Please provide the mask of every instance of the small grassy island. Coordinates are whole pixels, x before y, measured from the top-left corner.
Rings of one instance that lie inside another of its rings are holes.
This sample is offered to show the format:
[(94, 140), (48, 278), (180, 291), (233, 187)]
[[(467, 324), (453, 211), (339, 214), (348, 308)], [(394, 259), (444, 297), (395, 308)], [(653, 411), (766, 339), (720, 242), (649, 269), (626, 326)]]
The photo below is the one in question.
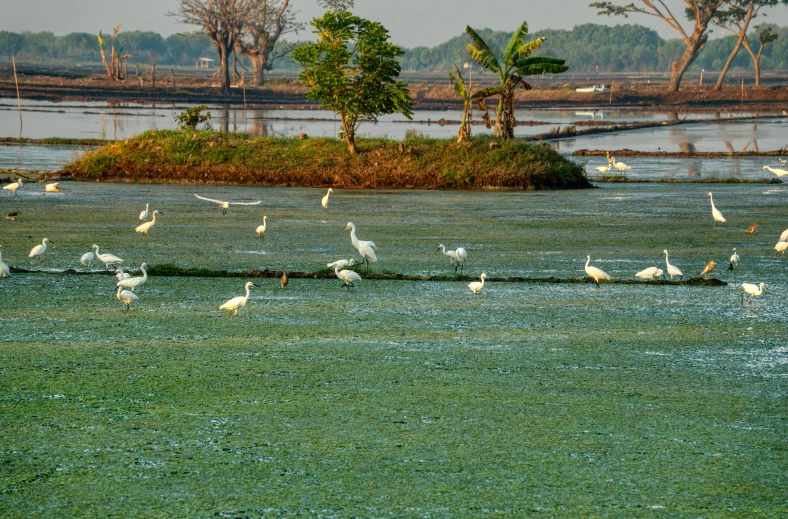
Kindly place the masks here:
[(366, 139), (360, 142), (356, 155), (349, 154), (343, 141), (324, 138), (287, 138), (265, 137), (246, 134), (197, 131), (160, 130), (147, 132), (121, 142), (113, 143), (88, 154), (65, 168), (65, 172), (78, 179), (115, 181), (249, 184), (300, 187), (387, 188), (427, 189), (563, 189), (591, 187), (580, 166), (545, 145), (528, 143), (517, 139), (500, 140), (489, 137), (475, 137), (456, 144), (455, 140), (418, 138), (400, 142), (384, 139)]

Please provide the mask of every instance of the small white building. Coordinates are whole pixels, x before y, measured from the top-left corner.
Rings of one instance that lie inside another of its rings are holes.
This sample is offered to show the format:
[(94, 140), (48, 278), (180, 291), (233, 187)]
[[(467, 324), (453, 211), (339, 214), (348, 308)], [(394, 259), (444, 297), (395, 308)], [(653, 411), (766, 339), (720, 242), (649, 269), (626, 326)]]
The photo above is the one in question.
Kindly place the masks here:
[(208, 69), (212, 68), (214, 60), (209, 58), (200, 57), (197, 62), (196, 64), (196, 68), (201, 70), (202, 69)]

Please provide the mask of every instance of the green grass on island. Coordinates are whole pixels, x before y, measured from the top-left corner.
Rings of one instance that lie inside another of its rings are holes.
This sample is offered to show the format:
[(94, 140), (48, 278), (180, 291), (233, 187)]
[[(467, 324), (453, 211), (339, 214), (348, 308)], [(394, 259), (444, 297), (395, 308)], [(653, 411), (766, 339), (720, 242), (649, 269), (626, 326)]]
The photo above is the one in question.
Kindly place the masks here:
[(458, 144), (454, 140), (418, 138), (401, 142), (383, 139), (358, 139), (358, 154), (349, 155), (345, 142), (336, 139), (263, 137), (246, 134), (191, 131), (160, 130), (147, 132), (89, 153), (64, 169), (77, 179), (114, 181), (221, 183), (300, 187), (459, 189), (551, 189), (591, 187), (585, 178), (582, 167), (545, 145), (527, 143), (519, 139), (497, 140), (487, 137), (476, 137)]

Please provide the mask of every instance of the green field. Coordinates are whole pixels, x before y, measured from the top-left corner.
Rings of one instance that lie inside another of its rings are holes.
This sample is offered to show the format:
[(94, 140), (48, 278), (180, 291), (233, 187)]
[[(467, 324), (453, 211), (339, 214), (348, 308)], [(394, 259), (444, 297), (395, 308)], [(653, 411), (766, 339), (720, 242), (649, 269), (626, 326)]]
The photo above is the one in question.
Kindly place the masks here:
[[(569, 192), (336, 191), (328, 216), (318, 206), (323, 190), (101, 184), (69, 182), (61, 194), (41, 196), (39, 185), (26, 184), (16, 197), (0, 192), (0, 212), (22, 211), (17, 221), (0, 220), (0, 243), (6, 264), (39, 270), (0, 279), (0, 514), (5, 517), (722, 517), (785, 517), (788, 348), (788, 261), (770, 250), (788, 223), (784, 191), (766, 195), (769, 187), (754, 185), (713, 186), (715, 202), (728, 219), (727, 227), (714, 228), (704, 185), (605, 185), (601, 189)], [(687, 275), (696, 276), (710, 258), (720, 263), (713, 275), (731, 283), (723, 287), (514, 283), (491, 283), (476, 297), (461, 282), (361, 281), (350, 291), (331, 279), (294, 279), (284, 291), (275, 279), (259, 279), (246, 308), (236, 317), (221, 316), (218, 305), (242, 292), (244, 278), (154, 277), (137, 290), (140, 299), (128, 313), (114, 296), (114, 276), (63, 274), (64, 269), (88, 270), (77, 263), (94, 242), (135, 269), (143, 262), (194, 268), (317, 271), (335, 259), (357, 257), (344, 226), (350, 220), (357, 225), (359, 238), (377, 242), (379, 259), (371, 271), (432, 275), (450, 273), (448, 262), (435, 251), (439, 243), (469, 249), (468, 275), (581, 278), (586, 254), (614, 277), (631, 279), (638, 269), (664, 265), (663, 248)], [(132, 231), (146, 202), (165, 213), (146, 239)], [(194, 199), (193, 191), (218, 199), (263, 199), (262, 206), (221, 208)], [(739, 303), (738, 283), (767, 282), (765, 293), (748, 307)], [(54, 246), (36, 263), (26, 253), (46, 235)], [(743, 259), (739, 271), (728, 271), (726, 260), (735, 246)], [(253, 231), (268, 216), (264, 242)], [(757, 235), (743, 232), (755, 220), (761, 223)]]

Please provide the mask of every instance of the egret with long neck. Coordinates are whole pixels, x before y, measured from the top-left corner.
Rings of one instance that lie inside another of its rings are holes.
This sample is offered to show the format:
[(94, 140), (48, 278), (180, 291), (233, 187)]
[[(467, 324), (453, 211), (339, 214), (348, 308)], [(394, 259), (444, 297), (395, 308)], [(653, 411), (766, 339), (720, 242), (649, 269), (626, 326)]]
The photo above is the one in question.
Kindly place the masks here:
[(358, 250), (362, 257), (362, 262), (367, 264), (366, 272), (368, 273), (369, 265), (369, 261), (376, 262), (377, 260), (375, 252), (376, 244), (371, 241), (367, 241), (359, 240), (356, 235), (356, 230), (355, 226), (352, 222), (348, 222), (345, 230), (350, 229), (351, 239), (352, 245)]
[(237, 315), (237, 310), (245, 306), (249, 298), (250, 294), (250, 286), (258, 287), (252, 282), (247, 282), (245, 285), (245, 295), (236, 297), (229, 300), (220, 306), (220, 310), (232, 311), (233, 315)]
[(141, 233), (148, 237), (148, 231), (155, 225), (156, 221), (156, 214), (165, 214), (155, 209), (152, 214), (152, 219), (150, 222), (146, 222), (136, 227), (136, 232)]
[(712, 215), (715, 222), (715, 227), (719, 223), (725, 223), (726, 221), (722, 214), (716, 207), (713, 201), (713, 196), (711, 192), (709, 192), (708, 195), (710, 198), (711, 207), (712, 211)]
[(139, 267), (144, 276), (131, 277), (124, 279), (120, 280), (117, 284), (118, 287), (128, 288), (132, 291), (146, 282), (148, 278), (146, 268), (148, 264), (144, 263)]
[(587, 275), (593, 279), (599, 288), (599, 280), (612, 280), (612, 277), (599, 268), (590, 265), (590, 255), (587, 255), (587, 261), (585, 265), (585, 271)]
[(666, 264), (668, 275), (670, 275), (672, 281), (674, 276), (679, 276), (683, 280), (683, 275), (682, 271), (673, 265), (669, 263), (669, 256), (667, 250), (662, 250), (666, 257)]

